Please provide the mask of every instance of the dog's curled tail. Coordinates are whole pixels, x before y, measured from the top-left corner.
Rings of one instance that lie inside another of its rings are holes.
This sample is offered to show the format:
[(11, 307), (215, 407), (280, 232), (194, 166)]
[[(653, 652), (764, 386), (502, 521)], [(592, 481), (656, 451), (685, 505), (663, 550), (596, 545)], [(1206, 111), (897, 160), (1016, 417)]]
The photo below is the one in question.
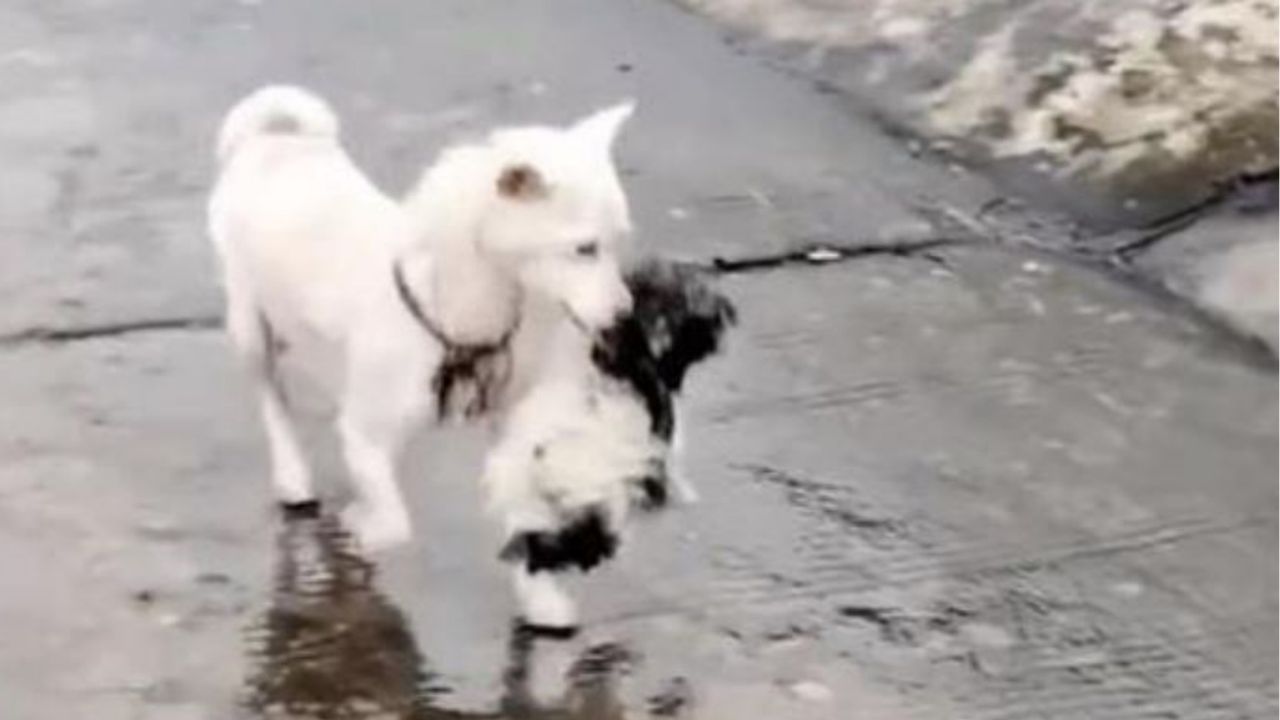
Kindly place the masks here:
[(297, 135), (336, 138), (339, 131), (339, 123), (336, 115), (325, 101), (315, 94), (300, 87), (285, 85), (271, 85), (260, 88), (238, 102), (226, 115), (218, 136), (217, 151), (219, 163), (226, 163), (247, 140), (264, 135)]

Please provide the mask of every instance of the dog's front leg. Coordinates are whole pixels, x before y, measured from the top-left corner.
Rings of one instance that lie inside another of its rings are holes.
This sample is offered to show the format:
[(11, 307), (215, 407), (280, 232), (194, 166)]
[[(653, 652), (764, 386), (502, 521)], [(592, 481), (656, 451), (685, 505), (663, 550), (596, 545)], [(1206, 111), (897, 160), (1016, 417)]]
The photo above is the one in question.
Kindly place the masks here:
[(358, 351), (350, 368), (338, 426), (344, 457), (356, 495), (355, 501), (343, 514), (344, 521), (366, 551), (382, 550), (405, 542), (411, 537), (411, 522), (397, 479), (397, 467), (406, 441), (425, 413), (428, 402), (425, 381), (419, 374), (415, 356), (401, 357), (385, 352), (361, 357)]
[(412, 533), (410, 519), (396, 479), (396, 465), (402, 443), (388, 429), (371, 427), (360, 419), (347, 416), (338, 421), (344, 457), (357, 498), (343, 513), (343, 521), (354, 534), (364, 551), (376, 551), (399, 545), (410, 539)]

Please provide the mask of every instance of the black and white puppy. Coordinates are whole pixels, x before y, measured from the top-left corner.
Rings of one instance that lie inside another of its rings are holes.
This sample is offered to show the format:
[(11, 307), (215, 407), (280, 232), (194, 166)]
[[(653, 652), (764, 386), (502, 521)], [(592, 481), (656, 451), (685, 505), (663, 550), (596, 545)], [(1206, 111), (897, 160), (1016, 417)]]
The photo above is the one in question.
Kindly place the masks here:
[(589, 570), (615, 554), (627, 517), (633, 509), (652, 510), (665, 506), (671, 496), (690, 502), (697, 496), (677, 470), (680, 447), (676, 400), (691, 367), (718, 351), (724, 331), (737, 320), (733, 304), (711, 287), (703, 272), (691, 266), (651, 260), (628, 273), (625, 279), (633, 298), (633, 309), (619, 324), (594, 341), (589, 353), (567, 352), (552, 358), (539, 380), (502, 421), (497, 440), (487, 456), (484, 479), (493, 511), (502, 518), (507, 538), (501, 557), (514, 565), (515, 586), (524, 620), (538, 628), (572, 630), (577, 622), (575, 605), (557, 578), (562, 572)]

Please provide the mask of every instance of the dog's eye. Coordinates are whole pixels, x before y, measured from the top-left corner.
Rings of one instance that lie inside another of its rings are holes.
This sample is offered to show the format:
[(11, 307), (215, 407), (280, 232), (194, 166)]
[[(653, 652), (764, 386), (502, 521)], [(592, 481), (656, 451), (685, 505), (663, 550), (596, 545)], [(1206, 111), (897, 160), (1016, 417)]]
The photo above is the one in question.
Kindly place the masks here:
[(593, 241), (581, 243), (575, 246), (574, 251), (575, 255), (582, 258), (596, 258), (599, 254), (599, 243)]

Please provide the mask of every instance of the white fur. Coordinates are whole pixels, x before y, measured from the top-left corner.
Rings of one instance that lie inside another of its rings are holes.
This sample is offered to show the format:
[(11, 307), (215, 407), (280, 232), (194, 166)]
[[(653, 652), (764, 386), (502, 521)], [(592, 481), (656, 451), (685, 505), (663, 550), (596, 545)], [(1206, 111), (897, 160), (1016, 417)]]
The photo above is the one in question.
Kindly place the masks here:
[[(415, 296), (453, 342), (491, 342), (511, 328), (525, 308), (542, 307), (542, 322), (522, 325), (521, 335), (551, 331), (569, 320), (588, 331), (603, 328), (628, 308), (630, 299), (617, 268), (615, 248), (630, 228), (628, 208), (610, 158), (610, 146), (631, 106), (611, 108), (568, 128), (530, 128), (497, 132), (485, 143), (449, 150), (427, 172), (405, 206), (386, 197), (361, 173), (338, 143), (338, 122), (323, 100), (300, 88), (273, 86), (254, 92), (228, 113), (218, 140), (221, 174), (209, 201), (209, 230), (220, 260), (226, 295), (227, 328), (256, 388), (270, 449), (273, 482), (282, 501), (313, 499), (311, 472), (285, 401), (270, 340), (281, 340), (304, 361), (333, 360), (338, 370), (327, 386), (338, 406), (337, 428), (357, 498), (344, 517), (367, 550), (394, 545), (410, 537), (410, 522), (395, 475), (400, 452), (412, 432), (434, 408), (430, 385), (444, 349), (414, 321), (395, 290), (391, 267), (400, 261)], [(514, 198), (499, 192), (498, 178), (517, 164), (532, 169), (546, 186), (544, 195)], [(518, 349), (540, 345), (523, 339), (516, 351), (516, 365), (537, 363)], [(585, 242), (599, 243), (595, 257), (584, 257), (576, 251)]]
[[(229, 161), (244, 141), (269, 133), (304, 135), (336, 141), (340, 126), (337, 117), (323, 100), (303, 89), (290, 86), (267, 86), (256, 91), (236, 105), (226, 116), (220, 130), (217, 143), (218, 160), (223, 163)], [(272, 127), (280, 124), (278, 129)]]
[(484, 479), (492, 509), (501, 515), (508, 533), (551, 531), (559, 528), (563, 514), (591, 506), (603, 507), (613, 528), (623, 527), (632, 499), (625, 479), (644, 477), (652, 460), (665, 457), (665, 445), (651, 434), (646, 410), (625, 387), (592, 371), (588, 362), (584, 369), (563, 359), (513, 407), (503, 420), (498, 439), (487, 455)]
[[(439, 321), (450, 335), (466, 341), (490, 339), (511, 320), (500, 314), (514, 305), (495, 303), (493, 298), (524, 290), (552, 299), (582, 326), (593, 329), (605, 328), (630, 307), (630, 297), (618, 271), (617, 250), (631, 231), (629, 207), (611, 160), (610, 147), (614, 136), (633, 109), (629, 103), (595, 114), (568, 129), (529, 127), (496, 131), (486, 144), (449, 149), (426, 171), (405, 202), (421, 241), (410, 253), (411, 259), (424, 252), (450, 268), (433, 278)], [(548, 188), (546, 199), (511, 202), (490, 191), (504, 167), (532, 166)], [(586, 243), (595, 243), (599, 251), (595, 258), (581, 258), (574, 251)]]
[[(650, 472), (654, 461), (666, 462), (667, 446), (650, 432), (650, 418), (641, 402), (624, 385), (599, 373), (589, 361), (587, 348), (564, 338), (555, 343), (537, 381), (503, 417), (496, 441), (488, 453), (482, 480), (488, 495), (490, 511), (499, 517), (509, 538), (523, 533), (553, 532), (561, 528), (566, 518), (590, 507), (603, 508), (609, 529), (622, 535), (635, 491), (630, 482)], [(543, 627), (567, 627), (577, 623), (573, 600), (562, 585), (561, 573), (545, 571), (530, 575), (521, 567), (515, 571), (515, 585), (524, 618)]]
[(544, 628), (571, 628), (576, 626), (578, 621), (576, 604), (553, 574), (545, 572), (530, 574), (522, 566), (513, 570), (513, 580), (522, 616), (525, 621)]

